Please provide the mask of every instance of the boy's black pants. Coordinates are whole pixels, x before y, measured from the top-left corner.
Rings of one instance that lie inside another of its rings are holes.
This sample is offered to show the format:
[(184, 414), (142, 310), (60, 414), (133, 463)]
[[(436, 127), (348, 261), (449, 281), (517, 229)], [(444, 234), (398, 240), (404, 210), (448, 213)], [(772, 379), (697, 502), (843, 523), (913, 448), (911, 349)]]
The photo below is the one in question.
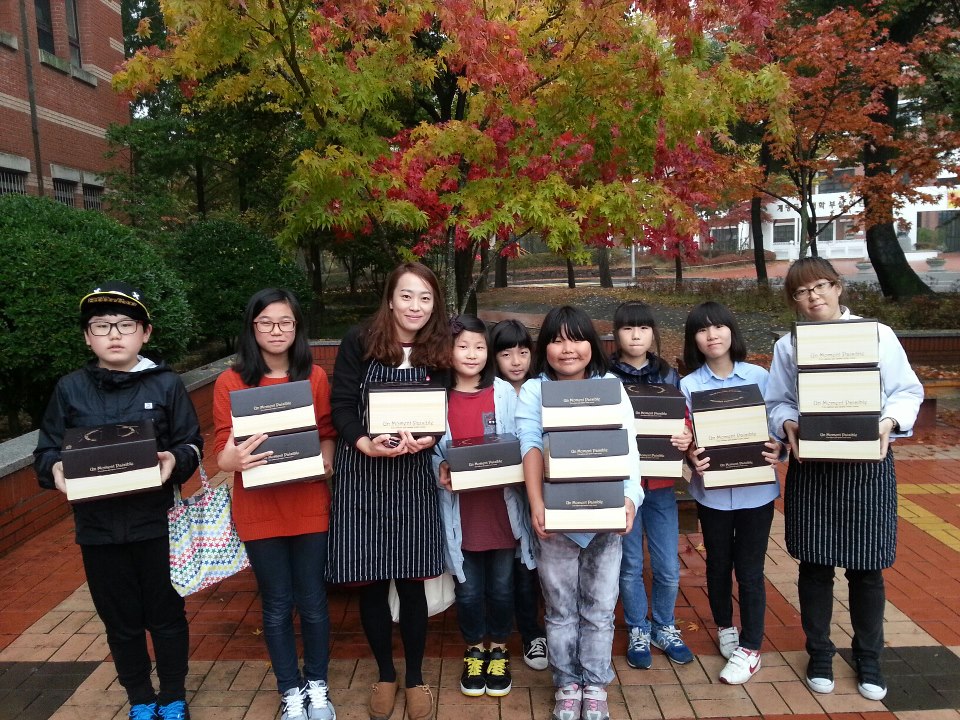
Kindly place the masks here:
[[(171, 586), (169, 567), (169, 537), (165, 537), (122, 544), (94, 545), (80, 545), (89, 589), (96, 609), (106, 628), (108, 642), (121, 685), (126, 689), (131, 705), (158, 701), (162, 704), (185, 698), (185, 680), (187, 673), (189, 649), (189, 631), (184, 608), (184, 601)], [(160, 687), (159, 696), (155, 694), (150, 677), (151, 663), (147, 648), (146, 635), (148, 629), (151, 635)]]

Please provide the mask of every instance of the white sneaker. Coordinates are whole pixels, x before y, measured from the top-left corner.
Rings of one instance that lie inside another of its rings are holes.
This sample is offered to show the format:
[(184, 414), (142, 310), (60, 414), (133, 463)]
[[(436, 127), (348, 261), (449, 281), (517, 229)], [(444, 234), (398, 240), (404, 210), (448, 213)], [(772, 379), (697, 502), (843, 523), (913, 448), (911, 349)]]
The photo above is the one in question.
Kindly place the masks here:
[(305, 690), (309, 704), (307, 710), (307, 714), (308, 720), (335, 720), (336, 716), (336, 712), (328, 697), (329, 689), (326, 682), (321, 680), (311, 680), (307, 682)]
[(545, 637), (536, 637), (528, 645), (524, 647), (523, 658), (525, 663), (531, 668), (538, 671), (546, 670), (548, 666), (547, 645), (547, 641)]
[(282, 709), (280, 720), (308, 720), (305, 704), (306, 700), (306, 693), (304, 688), (291, 688), (284, 693), (281, 697)]
[(761, 667), (761, 658), (759, 650), (751, 650), (738, 646), (733, 652), (725, 667), (720, 671), (720, 682), (731, 685), (738, 685), (747, 682)]
[(722, 627), (718, 629), (718, 642), (721, 655), (726, 659), (730, 659), (734, 651), (739, 645), (739, 633), (737, 627)]

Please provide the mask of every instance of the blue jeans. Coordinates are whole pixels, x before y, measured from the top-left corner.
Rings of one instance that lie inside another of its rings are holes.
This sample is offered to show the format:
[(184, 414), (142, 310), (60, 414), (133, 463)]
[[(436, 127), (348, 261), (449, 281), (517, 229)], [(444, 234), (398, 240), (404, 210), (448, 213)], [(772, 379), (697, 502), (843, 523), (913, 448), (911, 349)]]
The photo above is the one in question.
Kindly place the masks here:
[(678, 552), (678, 508), (673, 486), (660, 489), (646, 491), (630, 533), (623, 538), (623, 555), (620, 574), (620, 594), (623, 605), (625, 623), (631, 628), (638, 627), (647, 633), (651, 633), (651, 621), (647, 618), (648, 602), (643, 576), (644, 553), (643, 538), (646, 534), (652, 574), (651, 602), (652, 625), (654, 629), (675, 624), (674, 610), (679, 587), (680, 567)]
[(714, 621), (718, 627), (733, 627), (732, 574), (737, 578), (741, 625), (740, 645), (749, 650), (760, 650), (763, 638), (766, 602), (764, 574), (764, 563), (774, 511), (774, 501), (759, 507), (730, 510), (716, 510), (698, 503), (698, 512), (706, 554), (706, 570), (708, 597)]
[[(305, 680), (326, 680), (329, 660), (329, 619), (325, 581), (327, 550), (327, 532), (249, 541), (245, 545), (261, 596), (264, 636), (280, 694), (292, 688), (303, 686)], [(295, 606), (299, 616), (304, 652), (303, 677), (300, 673), (292, 612)]]
[(513, 593), (513, 567), (515, 549), (502, 549), (476, 552), (463, 550), (463, 570), (465, 582), (456, 582), (455, 588), (458, 622), (463, 638), (467, 645), (480, 644), (486, 636), (493, 642), (505, 644), (512, 630), (514, 602)]
[(612, 647), (614, 635), (614, 612), (617, 601), (621, 554), (621, 537), (615, 533), (597, 533), (585, 549), (563, 534), (555, 532), (537, 543), (536, 556), (546, 607), (545, 615), (549, 660), (553, 668), (553, 677), (556, 688), (571, 684), (607, 686), (615, 677), (612, 662)]
[(531, 570), (517, 557), (514, 562), (514, 609), (517, 627), (524, 647), (537, 638), (545, 636), (545, 631), (539, 620), (540, 599), (542, 595), (539, 579), (536, 570)]

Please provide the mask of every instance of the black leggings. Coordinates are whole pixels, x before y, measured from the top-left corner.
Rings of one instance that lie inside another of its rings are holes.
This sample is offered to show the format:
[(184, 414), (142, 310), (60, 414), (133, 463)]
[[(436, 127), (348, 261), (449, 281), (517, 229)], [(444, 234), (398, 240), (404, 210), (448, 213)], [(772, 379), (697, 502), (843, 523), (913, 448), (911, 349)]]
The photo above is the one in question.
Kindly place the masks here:
[[(411, 688), (423, 684), (422, 665), (425, 648), (428, 615), (423, 580), (394, 580), (400, 602), (399, 626), (404, 648), (406, 671), (406, 687)], [(362, 586), (360, 592), (360, 615), (363, 628), (379, 668), (379, 682), (396, 682), (396, 672), (393, 662), (392, 644), (393, 624), (388, 602), (389, 580), (383, 580)]]

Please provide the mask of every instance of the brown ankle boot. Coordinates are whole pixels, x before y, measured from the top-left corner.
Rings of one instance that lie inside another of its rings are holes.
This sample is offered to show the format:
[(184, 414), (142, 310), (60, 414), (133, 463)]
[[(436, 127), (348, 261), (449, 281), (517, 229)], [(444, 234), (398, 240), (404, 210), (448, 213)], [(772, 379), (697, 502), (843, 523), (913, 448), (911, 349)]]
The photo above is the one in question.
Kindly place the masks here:
[(433, 698), (432, 693), (428, 685), (419, 685), (412, 688), (405, 688), (406, 702), (406, 715), (409, 720), (430, 720), (433, 716)]
[(394, 709), (397, 691), (399, 686), (397, 682), (375, 682), (372, 687), (368, 705), (369, 717), (373, 720), (388, 720), (392, 714)]

